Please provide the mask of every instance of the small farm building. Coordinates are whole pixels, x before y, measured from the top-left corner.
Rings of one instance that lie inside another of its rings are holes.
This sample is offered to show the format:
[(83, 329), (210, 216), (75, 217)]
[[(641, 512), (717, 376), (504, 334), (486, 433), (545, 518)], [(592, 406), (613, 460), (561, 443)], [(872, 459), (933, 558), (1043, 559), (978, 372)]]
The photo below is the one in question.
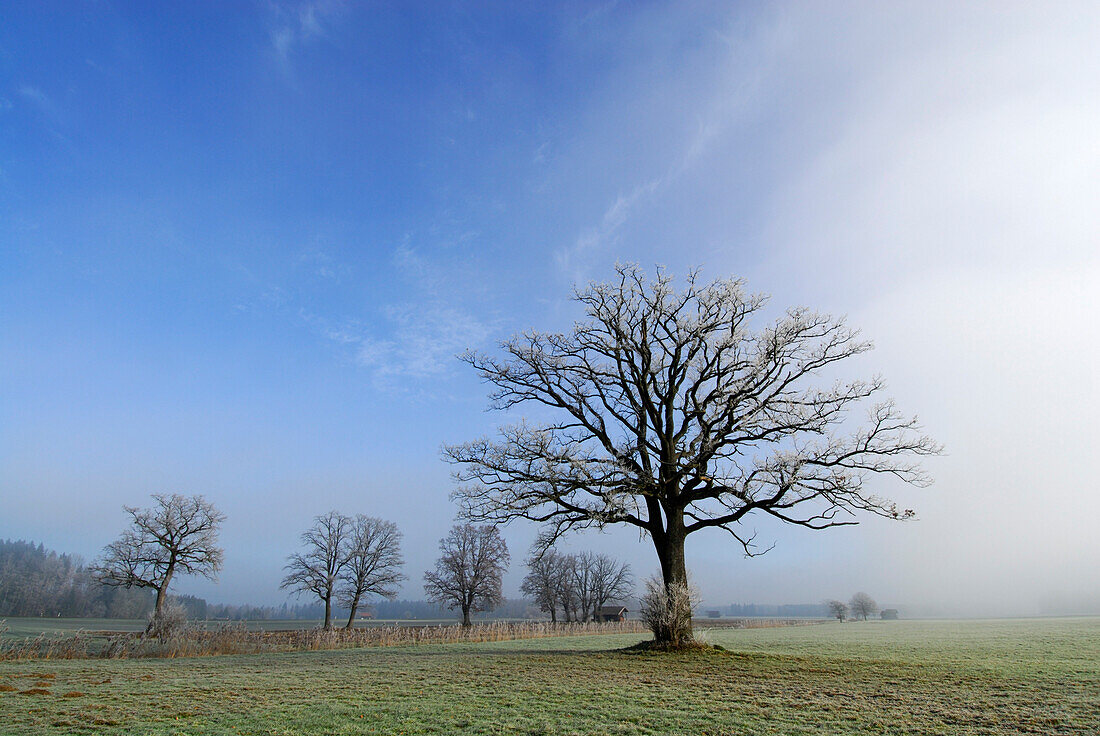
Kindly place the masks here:
[(881, 619), (886, 620), (898, 620), (899, 617), (897, 609), (883, 609), (881, 612)]
[(603, 606), (597, 612), (596, 618), (597, 622), (616, 622), (625, 621), (626, 618), (627, 608), (620, 606)]

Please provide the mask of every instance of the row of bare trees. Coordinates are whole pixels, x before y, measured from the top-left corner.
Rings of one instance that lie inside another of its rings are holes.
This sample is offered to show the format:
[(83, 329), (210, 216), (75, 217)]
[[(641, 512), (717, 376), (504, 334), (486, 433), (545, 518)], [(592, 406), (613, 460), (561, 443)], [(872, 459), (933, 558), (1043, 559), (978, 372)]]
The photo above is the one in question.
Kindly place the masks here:
[(632, 594), (634, 581), (629, 565), (617, 561), (608, 555), (589, 552), (565, 554), (551, 548), (540, 554), (535, 554), (527, 561), (529, 571), (522, 584), (521, 591), (532, 599), (541, 610), (550, 614), (552, 621), (557, 622), (559, 609), (565, 622), (582, 622), (597, 620), (600, 609), (610, 602), (626, 600)]
[[(174, 576), (195, 574), (215, 579), (225, 554), (217, 544), (218, 529), (226, 517), (201, 496), (155, 494), (152, 508), (125, 507), (131, 518), (131, 526), (109, 545), (91, 570), (101, 584), (129, 588), (149, 588), (157, 593), (148, 631), (157, 633), (168, 623), (168, 590)], [(393, 522), (361, 514), (349, 516), (334, 510), (319, 516), (301, 536), (302, 550), (290, 555), (280, 587), (298, 593), (313, 593), (324, 605), (324, 629), (331, 629), (333, 601), (350, 612), (345, 628), (352, 629), (361, 603), (370, 594), (392, 599), (407, 576), (402, 571), (401, 533)], [(456, 525), (440, 543), (441, 554), (434, 569), (426, 573), (424, 589), (430, 600), (461, 612), (463, 625), (470, 626), (472, 613), (494, 609), (503, 602), (502, 580), (510, 559), (507, 545), (496, 526)], [(626, 597), (631, 581), (629, 567), (600, 554), (563, 555), (551, 550), (540, 559), (553, 568), (553, 599), (541, 592), (535, 596), (540, 605), (546, 600), (554, 621), (559, 603), (567, 620), (587, 621), (610, 599)]]

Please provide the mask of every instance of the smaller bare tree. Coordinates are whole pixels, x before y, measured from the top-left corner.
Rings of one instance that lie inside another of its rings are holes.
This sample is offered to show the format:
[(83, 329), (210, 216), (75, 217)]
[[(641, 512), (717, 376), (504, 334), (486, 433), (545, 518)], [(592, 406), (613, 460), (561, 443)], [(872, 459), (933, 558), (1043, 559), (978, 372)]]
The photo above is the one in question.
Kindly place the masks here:
[(878, 610), (877, 603), (867, 593), (859, 592), (852, 596), (849, 605), (853, 618), (860, 618), (865, 621)]
[(575, 561), (575, 555), (561, 555), (560, 573), (557, 577), (555, 591), (557, 599), (562, 607), (565, 623), (580, 622), (579, 614), (580, 598), (576, 583), (576, 578), (573, 572)]
[(557, 612), (560, 601), (560, 593), (565, 573), (565, 557), (552, 548), (540, 554), (533, 554), (527, 563), (529, 572), (521, 584), (521, 592), (532, 600), (539, 609), (550, 614), (552, 622), (557, 622)]
[(587, 621), (593, 610), (593, 569), (596, 556), (589, 552), (568, 555), (570, 582), (576, 604), (576, 609), (574, 613), (574, 620), (582, 623)]
[(837, 618), (841, 623), (847, 618), (849, 610), (848, 605), (839, 600), (831, 599), (824, 602), (829, 612), (831, 617)]
[(454, 526), (448, 536), (440, 541), (441, 554), (434, 571), (426, 572), (424, 588), (429, 600), (462, 611), (462, 626), (471, 626), (470, 612), (491, 610), (503, 602), (502, 578), (510, 558), (506, 543), (497, 528), (491, 525), (479, 526), (465, 524)]
[(364, 595), (372, 593), (390, 599), (394, 598), (398, 591), (397, 585), (407, 578), (400, 569), (404, 562), (400, 549), (402, 535), (394, 523), (360, 514), (353, 519), (348, 537), (347, 558), (340, 577), (343, 586), (340, 591), (339, 602), (350, 609), (350, 613), (346, 628), (353, 627), (359, 604)]
[(338, 581), (348, 559), (347, 551), (353, 523), (351, 519), (335, 511), (315, 517), (314, 525), (300, 536), (306, 551), (292, 554), (284, 568), (288, 572), (279, 587), (298, 592), (313, 592), (325, 605), (324, 630), (332, 629), (331, 614), (332, 600), (336, 592)]
[(176, 575), (201, 575), (214, 581), (221, 567), (224, 553), (217, 545), (218, 529), (226, 517), (201, 495), (153, 494), (154, 505), (150, 508), (123, 507), (131, 517), (131, 525), (116, 541), (108, 545), (91, 569), (94, 578), (103, 585), (131, 588), (147, 588), (156, 591), (155, 607), (146, 632), (159, 632), (165, 615), (169, 586)]

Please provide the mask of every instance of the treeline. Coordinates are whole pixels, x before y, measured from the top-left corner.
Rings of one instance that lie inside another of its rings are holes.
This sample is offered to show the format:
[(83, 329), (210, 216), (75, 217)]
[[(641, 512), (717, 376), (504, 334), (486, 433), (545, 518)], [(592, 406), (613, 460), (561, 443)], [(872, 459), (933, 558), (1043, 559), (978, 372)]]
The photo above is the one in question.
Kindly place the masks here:
[(122, 618), (144, 618), (153, 610), (153, 596), (149, 590), (110, 588), (98, 584), (78, 556), (58, 553), (26, 540), (0, 540), (0, 616)]
[(289, 605), (285, 603), (280, 606), (261, 606), (246, 604), (222, 604), (208, 603), (205, 599), (190, 595), (176, 595), (171, 598), (183, 607), (188, 619), (199, 620), (217, 620), (234, 621), (263, 620), (311, 620), (320, 618), (323, 614), (323, 609), (320, 605), (310, 604)]
[(825, 604), (785, 604), (781, 605), (759, 604), (729, 604), (719, 609), (723, 615), (731, 617), (760, 617), (783, 618), (825, 618), (830, 616), (829, 610)]

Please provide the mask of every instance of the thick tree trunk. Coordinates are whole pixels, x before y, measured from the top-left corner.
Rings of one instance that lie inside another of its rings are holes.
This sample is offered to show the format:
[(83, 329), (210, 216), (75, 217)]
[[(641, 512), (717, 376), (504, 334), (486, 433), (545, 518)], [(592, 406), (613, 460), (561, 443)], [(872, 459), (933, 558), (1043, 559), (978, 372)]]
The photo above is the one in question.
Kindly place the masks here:
[(154, 610), (153, 614), (146, 628), (145, 633), (149, 634), (157, 631), (163, 614), (163, 609), (166, 599), (166, 587), (163, 585), (156, 589), (156, 596)]
[(693, 642), (692, 614), (684, 548), (686, 536), (682, 519), (673, 514), (669, 519), (669, 530), (659, 539), (654, 536), (654, 542), (661, 566), (664, 589), (669, 611), (665, 621), (654, 631), (656, 642), (678, 646)]
[(462, 627), (470, 627), (472, 624), (470, 616), (470, 608), (467, 606), (462, 606), (462, 613), (463, 616), (462, 621)]
[(551, 623), (555, 623), (557, 622), (556, 613), (556, 607), (552, 606), (550, 607)]
[(153, 615), (146, 629), (146, 633), (159, 632), (161, 622), (163, 618), (164, 608), (167, 601), (167, 593), (169, 584), (174, 573), (174, 565), (170, 565), (159, 587), (155, 588), (157, 593), (155, 603)]
[(331, 621), (331, 596), (324, 598), (325, 607), (324, 630), (329, 630), (332, 628)]

